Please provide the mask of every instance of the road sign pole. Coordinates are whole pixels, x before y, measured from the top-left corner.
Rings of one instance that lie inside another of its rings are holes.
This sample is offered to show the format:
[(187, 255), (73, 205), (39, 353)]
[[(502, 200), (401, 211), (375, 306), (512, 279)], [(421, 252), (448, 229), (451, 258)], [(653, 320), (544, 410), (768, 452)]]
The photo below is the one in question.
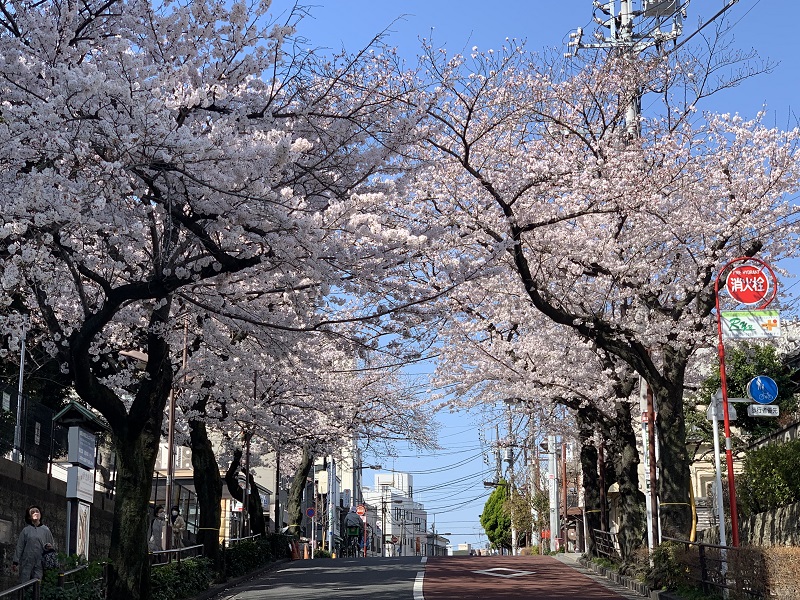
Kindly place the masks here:
[[(723, 275), (736, 263), (755, 263), (759, 265), (751, 275), (753, 281), (759, 284), (765, 280), (769, 283), (769, 279), (764, 271), (766, 270), (774, 282), (772, 289), (761, 289), (760, 285), (748, 288), (746, 280), (743, 285), (733, 287), (726, 281), (726, 287), (733, 298), (740, 302), (751, 304), (760, 304), (759, 309), (766, 308), (774, 298), (777, 291), (777, 280), (771, 268), (764, 262), (759, 259), (750, 257), (740, 257), (730, 261), (721, 268), (717, 275), (714, 288), (718, 336), (718, 348), (725, 440), (725, 448), (728, 480), (732, 533), (731, 537), (733, 547), (739, 547), (738, 515), (734, 475), (728, 399), (727, 380), (725, 366), (725, 353), (720, 302), (720, 283)], [(749, 295), (743, 296), (737, 295), (743, 288)], [(747, 275), (743, 272), (739, 277), (742, 281)], [(720, 522), (720, 532), (726, 524)], [(740, 266), (733, 271), (741, 270)]]

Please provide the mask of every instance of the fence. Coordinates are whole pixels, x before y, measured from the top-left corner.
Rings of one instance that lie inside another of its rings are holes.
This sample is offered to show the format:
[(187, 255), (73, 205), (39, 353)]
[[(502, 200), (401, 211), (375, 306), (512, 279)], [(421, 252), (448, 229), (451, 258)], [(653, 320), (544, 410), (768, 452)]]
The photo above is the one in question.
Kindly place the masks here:
[(762, 558), (758, 550), (753, 548), (738, 548), (701, 543), (663, 536), (663, 540), (683, 545), (683, 553), (676, 557), (680, 564), (685, 583), (702, 589), (704, 593), (712, 597), (726, 595), (731, 598), (742, 599), (761, 599), (766, 597), (765, 571)]
[[(41, 592), (41, 584), (40, 580), (35, 579), (0, 592), (0, 598), (6, 598), (10, 600), (40, 600)], [(28, 590), (32, 592), (32, 594), (28, 594)]]
[(617, 540), (617, 534), (605, 531), (595, 529), (593, 530), (595, 542), (595, 553), (600, 556), (603, 556), (612, 560), (619, 558), (619, 554), (617, 550), (618, 545)]
[(174, 560), (178, 563), (185, 559), (197, 558), (203, 556), (203, 545), (195, 545), (187, 547), (151, 552), (150, 557), (151, 566), (162, 566), (170, 563)]
[[(108, 587), (109, 563), (103, 563), (101, 576), (89, 582), (91, 597), (100, 600), (107, 599)], [(75, 581), (74, 576), (84, 570), (88, 569), (88, 565), (81, 565), (72, 569), (59, 573), (57, 579), (57, 588), (62, 588), (66, 589), (79, 587)], [(86, 589), (84, 583), (83, 589), (84, 595), (78, 596), (82, 598), (85, 597)]]

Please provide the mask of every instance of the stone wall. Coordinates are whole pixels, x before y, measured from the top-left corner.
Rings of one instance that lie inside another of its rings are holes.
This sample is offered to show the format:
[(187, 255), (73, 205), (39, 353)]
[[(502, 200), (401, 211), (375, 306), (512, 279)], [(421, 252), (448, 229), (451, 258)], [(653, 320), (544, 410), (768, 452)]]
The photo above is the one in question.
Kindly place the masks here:
[[(66, 551), (66, 526), (67, 514), (66, 483), (39, 472), (4, 459), (0, 458), (0, 565), (7, 574), (11, 563), (19, 533), (25, 525), (24, 514), (29, 505), (36, 504), (41, 506), (43, 513), (43, 521), (52, 531), (58, 551)], [(113, 500), (108, 499), (103, 493), (96, 492), (90, 515), (90, 532), (89, 549), (90, 559), (102, 559), (108, 556), (113, 513)]]
[(764, 546), (800, 546), (800, 503), (796, 503), (775, 510), (757, 514), (742, 520), (740, 524), (741, 542), (751, 545)]

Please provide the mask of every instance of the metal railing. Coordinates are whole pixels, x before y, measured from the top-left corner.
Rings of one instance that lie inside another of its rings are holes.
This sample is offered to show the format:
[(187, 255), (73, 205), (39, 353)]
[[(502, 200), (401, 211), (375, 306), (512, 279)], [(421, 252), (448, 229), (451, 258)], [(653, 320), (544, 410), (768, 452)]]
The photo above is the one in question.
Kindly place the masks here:
[(736, 566), (753, 558), (747, 554), (747, 549), (694, 542), (664, 536), (662, 540), (682, 544), (686, 550), (681, 564), (685, 569), (687, 582), (701, 588), (706, 595), (716, 590), (721, 595), (731, 593), (738, 598), (749, 598), (760, 599), (765, 597), (763, 576), (750, 576), (744, 572), (737, 572)]
[(227, 547), (231, 547), (236, 545), (238, 543), (244, 541), (254, 541), (261, 538), (261, 534), (254, 534), (254, 535), (238, 538), (232, 538), (223, 541), (223, 548), (225, 547), (227, 541)]
[(615, 533), (594, 529), (593, 531), (595, 543), (595, 552), (597, 555), (605, 557), (612, 560), (620, 558), (619, 554), (617, 550), (618, 545), (617, 540), (617, 534)]
[(167, 550), (154, 551), (150, 552), (150, 565), (155, 567), (170, 564), (175, 560), (178, 564), (183, 560), (187, 560), (203, 556), (204, 545), (195, 545)]
[[(0, 598), (7, 598), (13, 600), (40, 600), (41, 594), (41, 581), (37, 579), (34, 579), (29, 581), (7, 589), (0, 592)], [(28, 593), (32, 591), (32, 595)]]
[[(86, 564), (58, 573), (56, 586), (59, 588), (65, 588), (76, 585), (73, 576), (78, 573), (89, 568), (89, 565)], [(102, 575), (91, 582), (95, 587), (96, 598), (107, 598), (107, 588), (109, 563), (102, 563)]]

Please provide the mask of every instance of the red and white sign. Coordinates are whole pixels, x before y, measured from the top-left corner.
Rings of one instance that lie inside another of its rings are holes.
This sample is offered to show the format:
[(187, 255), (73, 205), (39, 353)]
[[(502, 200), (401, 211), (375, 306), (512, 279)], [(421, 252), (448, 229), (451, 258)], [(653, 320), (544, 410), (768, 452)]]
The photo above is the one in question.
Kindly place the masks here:
[(356, 513), (360, 516), (364, 516), (366, 513), (366, 507), (363, 505), (358, 505), (356, 509)]
[(746, 305), (754, 305), (763, 302), (767, 297), (770, 291), (770, 280), (767, 273), (760, 267), (748, 265), (744, 265), (733, 268), (727, 277), (726, 288), (731, 297), (737, 301)]

